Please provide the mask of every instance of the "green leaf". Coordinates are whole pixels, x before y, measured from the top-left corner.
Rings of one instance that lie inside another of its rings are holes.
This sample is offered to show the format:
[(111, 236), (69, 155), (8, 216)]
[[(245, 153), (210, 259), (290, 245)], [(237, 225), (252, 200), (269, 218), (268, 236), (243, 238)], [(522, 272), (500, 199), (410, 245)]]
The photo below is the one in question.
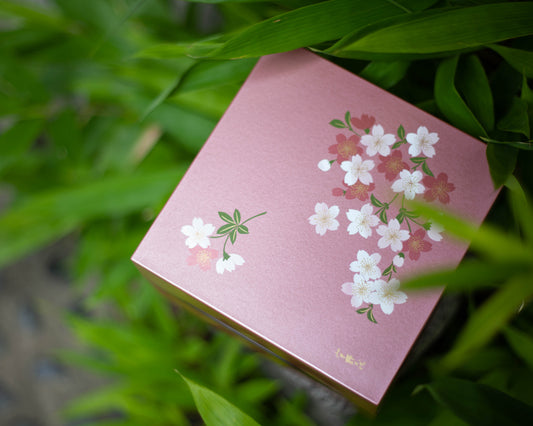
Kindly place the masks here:
[(385, 224), (389, 223), (388, 222), (386, 211), (386, 210), (384, 207), (381, 211), (379, 216), (381, 221)]
[(511, 426), (528, 425), (533, 417), (533, 408), (501, 391), (485, 385), (465, 380), (447, 377), (424, 386), (438, 402), (449, 409), (458, 417), (466, 421), (469, 425), (480, 426), (496, 426), (507, 425)]
[(224, 212), (219, 211), (218, 214), (221, 219), (226, 222), (230, 224), (235, 225), (235, 224), (231, 216), (228, 214)]
[(398, 128), (397, 133), (399, 138), (403, 141), (404, 138), (405, 140), (405, 130), (402, 124)]
[[(406, 74), (410, 64), (408, 61), (373, 61), (364, 68), (359, 75), (359, 76), (380, 87), (386, 89), (390, 89), (403, 79)], [(405, 132), (404, 136), (400, 136), (401, 140), (405, 137)]]
[(400, 141), (399, 141), (393, 144), (392, 149), (395, 149), (399, 147), (403, 144), (406, 143), (402, 140)]
[(426, 161), (427, 157), (413, 157), (410, 159), (413, 163), (418, 164), (422, 163)]
[(239, 210), (235, 208), (233, 216), (234, 222), (234, 223), (239, 224), (241, 220), (241, 214)]
[(438, 67), (435, 79), (435, 98), (437, 105), (442, 112), (451, 123), (460, 129), (474, 136), (487, 136), (486, 132), (472, 112), (461, 97), (455, 86), (455, 76), (459, 57), (457, 56), (442, 61)]
[(189, 388), (192, 394), (199, 412), (203, 420), (207, 426), (232, 426), (236, 425), (249, 426), (259, 426), (259, 424), (246, 414), (222, 397), (211, 390), (199, 385), (178, 372)]
[(385, 205), (377, 199), (372, 193), (370, 197), (370, 198), (373, 205), (377, 207), (382, 207)]
[(509, 199), (512, 210), (517, 223), (518, 223), (526, 241), (531, 245), (533, 245), (533, 206), (519, 182), (512, 174), (505, 183), (505, 185), (509, 190)]
[(533, 369), (533, 338), (528, 334), (514, 328), (508, 327), (504, 330), (504, 334), (509, 344), (517, 355), (528, 365), (530, 369)]
[(229, 234), (230, 236), (230, 240), (232, 244), (234, 244), (236, 240), (237, 236), (237, 229), (235, 229)]
[(0, 241), (9, 241), (9, 244), (0, 245), (0, 265), (4, 265), (29, 252), (64, 236), (81, 225), (97, 218), (118, 217), (160, 204), (175, 186), (186, 169), (185, 165), (181, 164), (171, 170), (108, 177), (71, 187), (48, 191), (35, 195), (5, 211), (0, 217)]
[(495, 51), (500, 55), (515, 69), (529, 78), (533, 78), (533, 52), (524, 50), (516, 49), (500, 45), (489, 45), (490, 48)]
[[(282, 14), (273, 17), (249, 27), (230, 39), (221, 47), (213, 52), (210, 56), (220, 58), (233, 58), (254, 57), (287, 51), (328, 41), (338, 39), (357, 28), (362, 28), (372, 23), (391, 17), (405, 14), (406, 10), (391, 2), (369, 2), (365, 0), (331, 0), (307, 6)], [(419, 1), (414, 4), (428, 3)]]
[(329, 123), (329, 124), (334, 127), (339, 128), (346, 128), (346, 126), (341, 120), (335, 119)]
[(217, 229), (217, 234), (222, 235), (230, 232), (234, 229), (236, 225), (233, 223), (229, 224), (226, 224)]
[(493, 139), (481, 137), (481, 139), (489, 144), (497, 144), (507, 146), (513, 148), (529, 151), (533, 150), (533, 140), (523, 141), (524, 142), (510, 141), (501, 141)]
[(422, 169), (424, 172), (426, 174), (432, 177), (435, 176), (429, 168), (426, 161), (425, 160), (422, 164)]
[(486, 154), (492, 179), (495, 187), (501, 187), (514, 171), (516, 164), (518, 152), (516, 148), (510, 146), (498, 144), (489, 144), (487, 147)]
[(461, 51), (478, 48), (485, 45), (509, 39), (533, 34), (530, 18), (533, 14), (533, 6), (531, 2), (517, 3), (503, 3), (451, 9), (434, 9), (418, 13), (409, 14), (390, 20), (387, 26), (380, 24), (352, 34), (340, 41), (326, 52), (336, 55), (363, 59), (368, 58), (370, 54), (390, 55), (392, 57), (398, 57), (402, 54), (408, 54), (412, 56), (431, 55)]
[(363, 314), (370, 310), (371, 308), (370, 306), (366, 306), (368, 307), (358, 309), (356, 312), (359, 314)]
[(492, 94), (489, 82), (482, 64), (476, 55), (466, 55), (460, 62), (457, 70), (456, 81), (456, 85), (458, 90), (464, 97), (466, 103), (484, 129), (490, 132), (494, 127), (494, 111)]
[(244, 225), (239, 225), (238, 228), (238, 232), (241, 234), (249, 234), (249, 228)]
[(386, 276), (390, 274), (392, 270), (393, 266), (392, 264), (390, 265), (383, 271), (382, 276)]
[(35, 140), (42, 128), (44, 123), (42, 120), (25, 120), (23, 121), (19, 121), (14, 124), (7, 130), (0, 134), (0, 173), (7, 167), (15, 165), (19, 161), (23, 160), (28, 150)]
[(528, 112), (528, 105), (526, 101), (517, 97), (513, 97), (512, 100), (509, 111), (498, 121), (497, 126), (499, 130), (522, 134), (529, 139), (530, 136), (530, 130)]
[(346, 111), (345, 115), (345, 119), (346, 127), (350, 128), (349, 127), (351, 126), (350, 121), (351, 123), (351, 116), (350, 111)]
[(509, 321), (517, 312), (521, 304), (530, 299), (533, 294), (533, 287), (531, 284), (530, 273), (512, 276), (508, 282), (506, 283), (479, 308), (472, 314), (466, 325), (463, 329), (451, 351), (446, 355), (441, 364), (445, 369), (453, 369), (457, 367), (473, 353), (478, 350), (492, 339)]
[(404, 218), (405, 216), (404, 217), (404, 212), (402, 211), (400, 211), (396, 217), (396, 218), (400, 224), (403, 223)]
[(367, 313), (367, 318), (372, 322), (376, 324), (377, 324), (377, 322), (373, 314), (373, 309), (369, 309)]

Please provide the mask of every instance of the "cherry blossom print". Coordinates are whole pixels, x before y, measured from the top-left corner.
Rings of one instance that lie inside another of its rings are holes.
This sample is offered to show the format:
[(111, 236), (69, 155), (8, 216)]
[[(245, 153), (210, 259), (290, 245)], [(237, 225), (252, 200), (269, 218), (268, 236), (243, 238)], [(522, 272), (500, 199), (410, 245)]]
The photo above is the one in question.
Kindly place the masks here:
[(344, 182), (348, 185), (352, 185), (359, 181), (364, 184), (368, 185), (373, 182), (372, 174), (371, 176), (370, 171), (374, 168), (375, 164), (372, 160), (363, 160), (360, 155), (356, 155), (352, 157), (351, 161), (343, 161), (341, 164), (341, 169), (347, 173), (344, 178)]
[(440, 225), (436, 223), (431, 223), (428, 230), (427, 229), (427, 234), (430, 239), (437, 242), (441, 241), (444, 237), (440, 234), (444, 231), (444, 228)]
[(382, 225), (377, 228), (377, 233), (382, 236), (378, 242), (378, 247), (382, 249), (390, 246), (392, 251), (397, 252), (401, 251), (403, 246), (403, 241), (409, 240), (409, 231), (400, 229), (400, 224), (397, 219), (393, 219), (389, 221), (388, 225)]
[(365, 201), (369, 199), (369, 195), (375, 188), (375, 184), (370, 182), (369, 186), (357, 181), (354, 185), (348, 185), (343, 182), (345, 189), (341, 188), (335, 188), (331, 191), (333, 196), (344, 196), (347, 200), (358, 199), (361, 201)]
[(432, 244), (424, 239), (426, 234), (423, 229), (419, 229), (412, 234), (405, 244), (405, 248), (409, 251), (409, 258), (412, 260), (418, 260), (422, 252), (427, 252), (431, 250)]
[(374, 125), (376, 120), (373, 116), (369, 116), (368, 114), (362, 114), (360, 118), (352, 117), (350, 121), (352, 125), (358, 129), (364, 130), (369, 129)]
[(416, 194), (420, 194), (424, 192), (425, 189), (423, 184), (421, 183), (423, 176), (421, 172), (419, 171), (410, 172), (409, 170), (402, 170), (400, 173), (400, 178), (394, 182), (392, 186), (392, 190), (396, 192), (404, 192), (406, 199), (410, 200), (414, 199)]
[(218, 251), (208, 248), (202, 248), (197, 246), (190, 250), (190, 255), (187, 259), (187, 265), (199, 265), (200, 269), (205, 270), (209, 270), (211, 267), (211, 261), (218, 256)]
[(353, 135), (348, 138), (343, 134), (339, 134), (336, 136), (337, 144), (329, 146), (329, 153), (337, 155), (336, 161), (340, 163), (345, 160), (349, 160), (355, 155), (362, 153), (362, 148), (358, 146), (359, 141), (360, 139), (358, 135)]
[(348, 226), (347, 230), (350, 235), (354, 235), (358, 234), (366, 239), (372, 235), (372, 227), (379, 225), (379, 218), (375, 215), (373, 215), (373, 208), (371, 204), (366, 204), (362, 206), (361, 210), (349, 209), (346, 215), (348, 219), (351, 222)]
[(405, 169), (409, 170), (409, 165), (402, 160), (402, 153), (398, 150), (394, 150), (391, 155), (387, 156), (378, 156), (381, 162), (378, 166), (378, 172), (385, 173), (385, 178), (390, 181), (393, 181), (398, 175), (401, 171)]
[(215, 231), (215, 227), (211, 224), (205, 224), (201, 218), (193, 218), (192, 226), (190, 225), (186, 225), (181, 228), (181, 232), (188, 237), (185, 242), (186, 246), (192, 249), (198, 245), (202, 248), (206, 248), (210, 246), (209, 236)]
[(402, 267), (404, 263), (404, 254), (402, 253), (400, 253), (393, 258), (393, 262), (394, 266), (398, 267)]
[(368, 304), (368, 298), (371, 293), (371, 283), (366, 280), (360, 275), (356, 274), (353, 278), (353, 282), (347, 282), (342, 285), (342, 292), (348, 295), (352, 296), (351, 301), (351, 305), (356, 308), (360, 306), (363, 302)]
[(326, 159), (322, 159), (317, 165), (320, 170), (326, 172), (330, 170), (331, 168), (331, 161)]
[(421, 153), (426, 156), (430, 158), (434, 156), (436, 152), (434, 146), (439, 140), (438, 133), (429, 133), (427, 128), (425, 126), (421, 126), (417, 129), (417, 133), (408, 133), (406, 137), (406, 141), (411, 145), (409, 148), (408, 153), (413, 157), (419, 156)]
[(389, 315), (393, 312), (395, 304), (402, 304), (406, 302), (407, 296), (403, 291), (399, 291), (400, 283), (398, 279), (394, 278), (387, 282), (380, 280), (375, 281), (372, 285), (372, 290), (374, 290), (367, 298), (369, 302), (375, 305), (380, 305), (381, 309), (385, 314)]
[(371, 156), (371, 157), (379, 153), (382, 156), (387, 156), (390, 154), (391, 150), (390, 146), (394, 144), (396, 137), (392, 134), (385, 134), (383, 127), (380, 125), (373, 125), (371, 134), (363, 135), (361, 138), (361, 144), (367, 147), (366, 150), (367, 155)]
[(426, 188), (424, 195), (424, 199), (428, 201), (433, 201), (437, 198), (442, 204), (447, 204), (450, 202), (450, 198), (449, 193), (455, 191), (455, 186), (453, 183), (449, 183), (447, 174), (441, 172), (436, 178), (432, 176), (424, 176), (423, 183)]
[(336, 219), (340, 211), (338, 206), (328, 207), (326, 203), (317, 203), (315, 206), (315, 214), (308, 218), (309, 223), (316, 226), (316, 233), (322, 236), (329, 230), (333, 231), (338, 229), (339, 223)]
[(367, 280), (380, 278), (382, 273), (379, 267), (377, 266), (381, 259), (381, 255), (378, 253), (374, 253), (370, 255), (364, 250), (359, 250), (357, 254), (357, 260), (350, 263), (350, 269), (352, 272), (359, 273), (363, 278)]
[(226, 271), (231, 272), (235, 270), (236, 266), (242, 266), (245, 262), (241, 255), (235, 254), (228, 254), (228, 259), (219, 258), (216, 263), (216, 270), (218, 274), (222, 274)]

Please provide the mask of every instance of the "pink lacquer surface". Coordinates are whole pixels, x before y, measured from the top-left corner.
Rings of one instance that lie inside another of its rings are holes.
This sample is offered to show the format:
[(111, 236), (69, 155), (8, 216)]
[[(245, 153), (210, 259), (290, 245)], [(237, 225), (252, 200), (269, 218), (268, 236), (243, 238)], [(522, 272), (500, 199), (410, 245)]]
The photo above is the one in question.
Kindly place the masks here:
[[(397, 254), (390, 247), (380, 248), (379, 225), (371, 227), (372, 233), (368, 238), (346, 232), (350, 221), (345, 213), (350, 209), (359, 210), (371, 201), (331, 194), (334, 188), (344, 188), (345, 172), (336, 161), (327, 172), (316, 166), (321, 159), (334, 160), (338, 156), (330, 151), (330, 146), (354, 134), (349, 129), (332, 127), (329, 123), (334, 119), (344, 120), (346, 110), (355, 118), (367, 113), (399, 142), (397, 131), (401, 124), (406, 134), (415, 133), (421, 125), (439, 136), (434, 155), (426, 161), (434, 176), (444, 173), (454, 189), (448, 192), (449, 200), (436, 198), (433, 202), (481, 223), (497, 195), (490, 180), (483, 144), (420, 110), (321, 58), (304, 50), (263, 57), (254, 70), (133, 256), (136, 263), (259, 336), (373, 404), (379, 403), (439, 298), (440, 290), (418, 294), (406, 292), (407, 299), (386, 315), (377, 302), (372, 309), (377, 325), (356, 310), (370, 305), (366, 302), (357, 307), (351, 305), (351, 296), (342, 291), (343, 284), (353, 282), (355, 273), (349, 269), (360, 250), (381, 255), (378, 266), (382, 273)], [(226, 252), (240, 255), (244, 263), (235, 265), (235, 269), (217, 273), (216, 262), (222, 257), (225, 238), (208, 239), (209, 248), (202, 254), (200, 245), (188, 248), (183, 226), (191, 228), (195, 217), (217, 229), (226, 223), (218, 215), (219, 210), (233, 215), (235, 208), (242, 214), (241, 221), (263, 212), (268, 212), (247, 222), (248, 234), (238, 234), (235, 243), (227, 242)], [(431, 240), (422, 228), (410, 223), (431, 246), (431, 250), (421, 252), (417, 261), (411, 258), (403, 241), (404, 263), (393, 276), (399, 279), (415, 272), (444, 265), (458, 265), (467, 247), (446, 236), (440, 241)], [(360, 141), (361, 159), (374, 161), (371, 172), (377, 199), (388, 202), (398, 193), (401, 198), (405, 192), (393, 192), (393, 182), (378, 170), (379, 154), (369, 156)], [(319, 234), (316, 227), (309, 222), (317, 203), (338, 207), (338, 229)], [(403, 161), (411, 167), (409, 143), (393, 150), (401, 152)], [(391, 206), (389, 221), (398, 213), (399, 205)], [(362, 136), (365, 130), (353, 129)], [(415, 197), (423, 201), (423, 193)], [(408, 230), (404, 221), (400, 228)]]

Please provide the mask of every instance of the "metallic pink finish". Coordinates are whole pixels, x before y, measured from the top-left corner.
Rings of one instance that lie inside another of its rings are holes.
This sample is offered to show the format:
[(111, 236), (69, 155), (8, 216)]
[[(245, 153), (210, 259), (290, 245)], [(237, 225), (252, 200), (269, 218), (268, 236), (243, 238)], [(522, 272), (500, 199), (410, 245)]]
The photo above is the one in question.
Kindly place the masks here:
[[(354, 261), (358, 250), (376, 251), (378, 236), (375, 230), (368, 240), (346, 233), (348, 208), (360, 209), (365, 202), (332, 196), (331, 190), (342, 182), (341, 170), (323, 172), (316, 167), (319, 160), (336, 156), (328, 154), (328, 146), (335, 144), (335, 136), (343, 131), (327, 124), (334, 118), (342, 119), (348, 109), (355, 118), (369, 113), (392, 134), (401, 123), (409, 133), (421, 126), (439, 134), (438, 153), (433, 161), (435, 175), (445, 171), (456, 187), (449, 208), (481, 224), (497, 194), (490, 178), (483, 144), (456, 129), (306, 50), (266, 56), (261, 59), (133, 256), (134, 262), (210, 307), (303, 362), (320, 375), (324, 375), (375, 405), (379, 404), (440, 296), (440, 291), (409, 293), (407, 303), (396, 305), (391, 316), (375, 310), (379, 324), (372, 323), (350, 306), (350, 297), (341, 291), (342, 284), (351, 281), (350, 262)], [(190, 253), (180, 227), (192, 224), (193, 218), (200, 217), (207, 223), (221, 225), (217, 211), (233, 212), (237, 207), (245, 218), (266, 211), (265, 215), (248, 222), (250, 234), (238, 239), (233, 248), (228, 242), (228, 253), (239, 253), (246, 261), (234, 271), (216, 274), (214, 262), (208, 271), (186, 264)], [(415, 262), (406, 261), (399, 277), (443, 265), (458, 265), (466, 250), (466, 245), (447, 237)], [(320, 236), (308, 221), (318, 201), (340, 206), (339, 230)], [(382, 174), (374, 173), (376, 187), (391, 188)], [(390, 264), (395, 253), (384, 249), (381, 266)], [(347, 354), (354, 363), (345, 362)]]

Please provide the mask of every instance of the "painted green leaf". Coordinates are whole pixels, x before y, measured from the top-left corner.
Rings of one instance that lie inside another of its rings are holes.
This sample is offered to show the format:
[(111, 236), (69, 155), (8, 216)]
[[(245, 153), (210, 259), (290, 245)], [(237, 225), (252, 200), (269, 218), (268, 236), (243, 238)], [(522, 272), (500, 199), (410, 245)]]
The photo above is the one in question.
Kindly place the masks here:
[(235, 224), (233, 223), (229, 224), (226, 224), (218, 228), (217, 233), (217, 234), (222, 235), (230, 232), (235, 228)]
[(400, 224), (403, 223), (404, 218), (404, 214), (405, 213), (401, 212), (396, 216), (396, 218)]
[(339, 128), (346, 128), (346, 126), (341, 120), (335, 119), (336, 120), (332, 120), (329, 124), (334, 127)]
[(231, 243), (234, 244), (236, 240), (237, 236), (237, 229), (233, 229), (233, 231), (229, 234)]
[(403, 140), (401, 141), (399, 141), (395, 143), (392, 145), (392, 149), (395, 149), (401, 146), (404, 142)]
[(385, 224), (389, 223), (388, 222), (386, 211), (386, 209), (382, 209), (379, 216), (381, 221)]
[(483, 128), (489, 132), (493, 130), (494, 126), (494, 110), (492, 93), (489, 82), (482, 64), (478, 57), (473, 54), (466, 56), (459, 61), (455, 82), (458, 90), (462, 95), (466, 103)]
[(425, 161), (427, 157), (412, 157), (411, 160), (413, 163), (418, 164), (425, 162)]
[(441, 364), (444, 368), (453, 369), (458, 366), (474, 352), (478, 350), (492, 339), (502, 328), (506, 326), (510, 319), (516, 314), (519, 307), (523, 302), (529, 300), (533, 295), (533, 287), (531, 286), (530, 273), (525, 274), (513, 276), (479, 308), (472, 314), (466, 325), (461, 332), (452, 350), (446, 355)]
[(372, 193), (370, 197), (370, 198), (373, 205), (377, 207), (381, 207), (385, 205), (377, 199)]
[(383, 271), (382, 276), (386, 276), (390, 274), (392, 270), (393, 266), (392, 264), (390, 265)]
[(438, 402), (449, 409), (457, 416), (473, 426), (496, 426), (507, 425), (511, 426), (528, 425), (533, 417), (533, 407), (526, 404), (496, 389), (486, 385), (456, 378), (446, 377), (424, 386)]
[(402, 140), (405, 138), (405, 130), (402, 124), (398, 128), (397, 133), (399, 138)]
[(236, 425), (249, 426), (259, 426), (259, 424), (249, 416), (235, 406), (219, 395), (211, 390), (199, 385), (191, 380), (178, 373), (183, 379), (188, 386), (192, 394), (198, 410), (203, 420), (207, 426), (232, 426)]
[(241, 234), (249, 234), (249, 230), (247, 226), (243, 225), (239, 225), (238, 228), (238, 232)]
[(224, 212), (219, 211), (218, 214), (221, 219), (230, 224), (234, 224), (234, 222), (231, 216), (228, 214)]
[(432, 177), (435, 176), (429, 168), (427, 164), (428, 163), (424, 161), (422, 164), (422, 169), (424, 172), (426, 174)]
[(489, 144), (486, 151), (487, 160), (489, 164), (490, 172), (495, 187), (499, 187), (505, 183), (505, 182), (513, 172), (515, 168), (517, 159), (518, 151), (516, 148), (500, 144)]
[(504, 331), (504, 335), (515, 353), (528, 365), (530, 369), (533, 369), (533, 339), (531, 335), (517, 329), (511, 327), (507, 327)]
[(524, 100), (517, 97), (513, 97), (509, 110), (504, 117), (499, 120), (497, 124), (498, 129), (510, 132), (523, 134), (526, 138), (530, 138), (530, 129), (528, 111), (528, 103)]
[(347, 127), (350, 127), (351, 126), (350, 122), (351, 120), (351, 116), (350, 111), (346, 111), (345, 116), (345, 122)]
[[(361, 72), (359, 76), (372, 83), (384, 89), (390, 89), (403, 79), (407, 72), (410, 62), (406, 61), (373, 61), (365, 67)], [(399, 137), (403, 139), (404, 135)]]
[(373, 309), (369, 309), (367, 313), (367, 318), (372, 322), (376, 324), (377, 324), (377, 322), (373, 314)]
[(292, 11), (275, 16), (247, 28), (230, 39), (221, 47), (213, 52), (211, 56), (219, 58), (232, 58), (255, 57), (274, 53), (287, 51), (328, 41), (338, 39), (358, 28), (363, 28), (372, 23), (381, 21), (388, 18), (409, 13), (414, 10), (420, 10), (433, 4), (435, 0), (418, 0), (387, 2), (370, 2), (366, 0), (331, 0), (302, 7)]
[(368, 307), (361, 308), (356, 311), (359, 314), (363, 314), (370, 310), (371, 309), (368, 305)]
[(420, 55), (430, 55), (461, 51), (478, 48), (487, 44), (533, 34), (531, 19), (533, 12), (533, 2), (517, 3), (503, 3), (451, 9), (434, 9), (418, 13), (409, 14), (392, 19), (387, 26), (380, 24), (361, 31), (357, 31), (341, 40), (327, 52), (335, 55), (365, 59), (371, 54), (389, 55), (398, 58), (401, 54)]
[(238, 224), (240, 223), (241, 219), (241, 214), (239, 210), (237, 209), (234, 210), (233, 218), (235, 223)]
[(524, 50), (516, 49), (500, 45), (491, 45), (487, 47), (489, 47), (500, 55), (515, 69), (529, 78), (533, 78), (533, 52)]
[(435, 79), (435, 99), (438, 107), (441, 111), (453, 125), (466, 132), (476, 137), (483, 136), (487, 136), (486, 132), (472, 112), (461, 97), (455, 86), (455, 76), (459, 57), (456, 56), (442, 61), (438, 67)]

